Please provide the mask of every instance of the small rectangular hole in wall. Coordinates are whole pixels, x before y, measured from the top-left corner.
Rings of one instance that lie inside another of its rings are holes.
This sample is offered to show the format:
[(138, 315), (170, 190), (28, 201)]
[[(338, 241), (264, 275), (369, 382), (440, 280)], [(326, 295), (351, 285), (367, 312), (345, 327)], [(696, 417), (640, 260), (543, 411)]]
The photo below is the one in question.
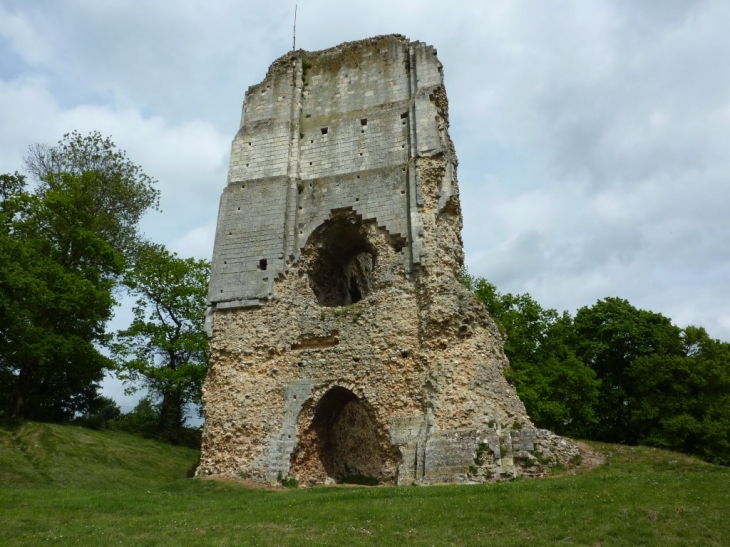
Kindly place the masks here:
[(262, 270), (266, 270), (267, 268), (267, 261), (266, 259), (263, 259), (259, 260), (259, 269)]
[(249, 140), (248, 145), (251, 146), (252, 146), (252, 144)]
[(363, 153), (361, 152), (360, 151), (359, 156), (363, 156)]
[(360, 120), (360, 122), (362, 126), (366, 126), (367, 124), (367, 118), (364, 118)]
[(328, 127), (322, 127), (321, 129), (321, 133), (324, 135), (328, 133)]
[(402, 113), (400, 116), (401, 119), (406, 119), (408, 116), (408, 112), (404, 112), (406, 113)]

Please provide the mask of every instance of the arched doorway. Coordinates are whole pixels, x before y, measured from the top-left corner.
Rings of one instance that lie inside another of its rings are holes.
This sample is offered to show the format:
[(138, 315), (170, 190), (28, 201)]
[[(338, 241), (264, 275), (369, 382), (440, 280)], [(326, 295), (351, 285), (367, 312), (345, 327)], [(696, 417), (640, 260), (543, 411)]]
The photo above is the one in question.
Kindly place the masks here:
[(326, 221), (311, 234), (308, 244), (314, 251), (312, 259), (307, 270), (310, 285), (320, 306), (332, 307), (348, 305), (359, 301), (367, 295), (372, 285), (372, 275), (375, 264), (375, 252), (373, 246), (367, 240), (360, 218), (351, 211), (335, 215), (332, 219)]
[(326, 391), (310, 414), (311, 422), (302, 433), (298, 444), (292, 455), (291, 471), (301, 482), (313, 484), (324, 483), (329, 479), (339, 483), (377, 484), (395, 480), (400, 453), (395, 447), (391, 446), (384, 431), (376, 423), (369, 405), (348, 389), (337, 386)]

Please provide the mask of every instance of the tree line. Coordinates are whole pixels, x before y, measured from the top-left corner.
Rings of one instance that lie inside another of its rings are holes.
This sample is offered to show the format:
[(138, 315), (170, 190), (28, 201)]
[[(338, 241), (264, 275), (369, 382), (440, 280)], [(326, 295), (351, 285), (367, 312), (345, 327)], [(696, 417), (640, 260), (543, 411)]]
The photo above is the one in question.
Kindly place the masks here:
[(463, 282), (485, 306), (507, 337), (504, 350), (510, 362), (506, 375), (514, 385), (535, 425), (568, 436), (615, 443), (644, 444), (694, 454), (716, 463), (730, 465), (730, 344), (710, 337), (704, 328), (692, 326), (680, 329), (662, 314), (635, 308), (627, 300), (611, 297), (579, 309), (574, 315), (544, 308), (528, 294), (502, 294), (487, 280), (464, 273)]
[[(108, 371), (129, 382), (129, 389), (148, 388), (156, 406), (156, 418), (160, 427), (179, 427), (185, 422), (184, 405), (199, 401), (201, 387), (207, 368), (207, 341), (202, 326), (210, 263), (205, 261), (181, 258), (141, 235), (138, 222), (147, 211), (158, 209), (159, 193), (153, 180), (108, 138), (95, 131), (85, 136), (73, 131), (54, 146), (38, 144), (31, 146), (24, 162), (31, 180), (19, 173), (0, 175), (0, 413), (7, 418), (62, 421), (108, 409), (116, 404), (99, 394), (100, 383)], [(118, 333), (108, 332), (107, 325), (124, 291), (136, 299), (132, 324)]]

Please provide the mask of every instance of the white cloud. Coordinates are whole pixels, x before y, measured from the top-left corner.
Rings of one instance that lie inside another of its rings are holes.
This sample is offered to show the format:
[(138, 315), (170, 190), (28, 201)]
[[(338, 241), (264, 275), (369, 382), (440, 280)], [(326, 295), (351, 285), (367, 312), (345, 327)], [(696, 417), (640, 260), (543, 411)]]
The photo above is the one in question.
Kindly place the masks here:
[(10, 45), (10, 49), (29, 64), (34, 65), (50, 64), (54, 61), (53, 51), (49, 44), (38, 35), (38, 29), (33, 20), (33, 16), (25, 12), (6, 9), (0, 4), (0, 37), (4, 38)]

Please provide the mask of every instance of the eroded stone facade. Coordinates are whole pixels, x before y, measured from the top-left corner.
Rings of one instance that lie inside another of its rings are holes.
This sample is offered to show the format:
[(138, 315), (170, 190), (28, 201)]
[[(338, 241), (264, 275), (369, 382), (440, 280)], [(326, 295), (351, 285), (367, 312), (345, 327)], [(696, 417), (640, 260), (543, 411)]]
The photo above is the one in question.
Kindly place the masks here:
[(501, 480), (519, 474), (540, 475), (548, 465), (567, 464), (580, 453), (572, 443), (533, 427), (518, 396), (504, 378), (503, 336), (485, 310), (459, 282), (463, 258), (455, 152), (448, 134), (448, 104), (435, 48), (396, 35), (343, 44), (321, 52), (295, 51), (274, 62), (263, 82), (247, 90), (240, 130), (233, 141), (228, 184), (221, 199), (210, 290), (211, 365), (204, 391), (206, 420), (199, 473), (237, 477), (268, 484), (292, 476), (301, 484), (311, 485), (352, 480), (399, 484)]

